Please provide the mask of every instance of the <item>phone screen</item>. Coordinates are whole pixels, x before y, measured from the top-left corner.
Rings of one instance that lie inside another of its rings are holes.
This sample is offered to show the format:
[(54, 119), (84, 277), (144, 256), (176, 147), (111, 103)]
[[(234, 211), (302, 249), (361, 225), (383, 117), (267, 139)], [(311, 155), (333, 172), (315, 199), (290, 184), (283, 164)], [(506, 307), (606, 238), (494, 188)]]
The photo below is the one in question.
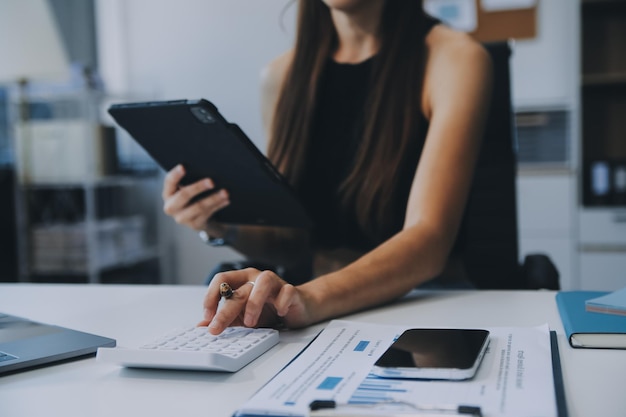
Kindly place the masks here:
[(380, 376), (404, 378), (461, 379), (471, 378), (475, 373), (488, 345), (489, 331), (481, 329), (411, 329), (404, 332), (385, 352), (375, 363), (374, 373)]

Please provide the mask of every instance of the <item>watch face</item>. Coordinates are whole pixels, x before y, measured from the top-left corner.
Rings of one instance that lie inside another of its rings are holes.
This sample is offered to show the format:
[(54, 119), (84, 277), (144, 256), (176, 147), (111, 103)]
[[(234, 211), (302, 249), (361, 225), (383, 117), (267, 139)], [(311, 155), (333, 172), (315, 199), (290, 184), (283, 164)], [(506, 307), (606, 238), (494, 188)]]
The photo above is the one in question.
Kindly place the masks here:
[(217, 247), (224, 246), (226, 243), (224, 238), (216, 238), (209, 236), (207, 232), (203, 230), (199, 232), (199, 236), (202, 241), (211, 246)]

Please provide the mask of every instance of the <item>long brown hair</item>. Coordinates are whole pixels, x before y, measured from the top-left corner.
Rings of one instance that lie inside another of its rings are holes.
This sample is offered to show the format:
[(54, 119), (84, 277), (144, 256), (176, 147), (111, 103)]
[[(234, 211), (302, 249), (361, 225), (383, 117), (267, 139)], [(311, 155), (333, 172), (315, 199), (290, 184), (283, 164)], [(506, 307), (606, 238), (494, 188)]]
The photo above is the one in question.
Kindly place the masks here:
[[(386, 0), (379, 25), (380, 49), (374, 59), (370, 89), (366, 103), (362, 140), (352, 170), (340, 187), (340, 197), (344, 207), (355, 207), (359, 224), (372, 238), (379, 239), (389, 237), (390, 229), (399, 219), (390, 219), (391, 214), (398, 213), (397, 185), (402, 164), (410, 144), (417, 134), (421, 111), (421, 96), (424, 60), (424, 15), (421, 0)], [(338, 45), (337, 35), (328, 7), (320, 0), (299, 0), (298, 25), (293, 60), (287, 75), (275, 110), (268, 155), (296, 188), (306, 167), (306, 158), (310, 143), (319, 80), (326, 61)]]

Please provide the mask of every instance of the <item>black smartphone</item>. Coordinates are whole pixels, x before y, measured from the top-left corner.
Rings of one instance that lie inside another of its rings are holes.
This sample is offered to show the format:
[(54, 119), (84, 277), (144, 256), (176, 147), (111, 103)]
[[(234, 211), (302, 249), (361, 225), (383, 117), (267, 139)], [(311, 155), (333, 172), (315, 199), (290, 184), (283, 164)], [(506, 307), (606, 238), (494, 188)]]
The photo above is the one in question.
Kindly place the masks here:
[(482, 329), (463, 329), (423, 328), (406, 330), (383, 354), (375, 363), (372, 373), (380, 377), (406, 379), (432, 379), (463, 380), (473, 378), (483, 358), (489, 343), (489, 331)]

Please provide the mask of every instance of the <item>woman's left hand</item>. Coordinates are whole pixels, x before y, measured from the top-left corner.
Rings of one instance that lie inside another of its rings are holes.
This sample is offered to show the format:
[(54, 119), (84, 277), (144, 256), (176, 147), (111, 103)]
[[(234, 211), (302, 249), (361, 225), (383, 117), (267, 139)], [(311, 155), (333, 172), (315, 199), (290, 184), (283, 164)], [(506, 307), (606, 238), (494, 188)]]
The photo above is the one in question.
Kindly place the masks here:
[[(221, 333), (226, 327), (241, 325), (248, 327), (284, 327), (292, 328), (303, 327), (312, 323), (310, 311), (305, 302), (306, 298), (300, 288), (287, 283), (272, 271), (262, 271), (252, 268), (241, 270), (223, 272), (215, 275), (208, 288), (204, 301), (204, 319), (197, 325), (208, 326), (209, 332), (215, 335)], [(231, 296), (222, 300), (220, 289), (221, 283), (226, 283), (234, 290)]]

